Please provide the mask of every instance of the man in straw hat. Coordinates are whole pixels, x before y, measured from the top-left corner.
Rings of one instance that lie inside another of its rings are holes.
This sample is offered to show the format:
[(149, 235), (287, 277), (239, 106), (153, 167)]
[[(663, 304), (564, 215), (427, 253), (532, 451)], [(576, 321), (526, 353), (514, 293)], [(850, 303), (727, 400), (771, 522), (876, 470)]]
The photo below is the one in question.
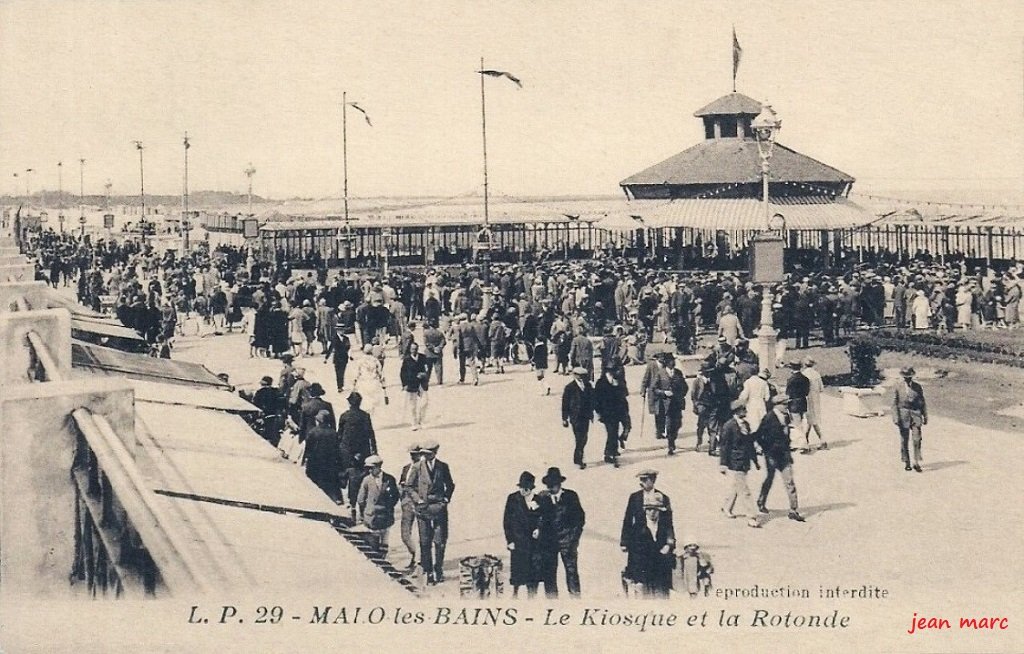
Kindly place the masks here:
[[(922, 472), (921, 466), (922, 426), (927, 424), (928, 417), (924, 392), (920, 384), (914, 380), (915, 370), (911, 367), (905, 367), (900, 370), (901, 380), (894, 385), (892, 411), (893, 422), (898, 426), (901, 440), (901, 456), (906, 471)], [(911, 464), (908, 441), (912, 438), (913, 446), (913, 467)]]
[(520, 475), (516, 490), (507, 496), (503, 517), (503, 525), (507, 547), (510, 553), (510, 563), (509, 582), (513, 588), (513, 597), (517, 597), (520, 587), (526, 585), (528, 597), (536, 596), (539, 580), (537, 563), (539, 556), (537, 545), (540, 533), (539, 528), (540, 511), (538, 502), (534, 497), (535, 477), (532, 473), (525, 471)]
[(422, 443), (419, 450), (423, 458), (412, 467), (406, 480), (406, 487), (415, 508), (419, 537), (421, 566), (426, 576), (428, 585), (444, 582), (443, 567), (445, 551), (448, 535), (448, 505), (454, 492), (455, 485), (448, 464), (436, 458), (440, 445), (436, 440), (430, 439)]
[(565, 570), (566, 586), (571, 596), (578, 597), (581, 591), (578, 569), (578, 548), (585, 523), (585, 514), (577, 493), (561, 486), (566, 479), (557, 467), (550, 467), (541, 481), (547, 489), (539, 493), (537, 498), (541, 513), (538, 543), (540, 552), (540, 579), (544, 582), (546, 598), (553, 599), (558, 597), (557, 572), (559, 557)]
[(770, 400), (773, 406), (764, 418), (756, 433), (756, 437), (765, 459), (766, 469), (766, 476), (760, 490), (757, 505), (760, 513), (767, 514), (766, 501), (771, 489), (776, 471), (780, 473), (789, 498), (789, 519), (800, 522), (805, 522), (798, 510), (798, 498), (793, 476), (793, 462), (790, 437), (791, 419), (789, 405), (791, 399), (783, 395), (777, 395)]

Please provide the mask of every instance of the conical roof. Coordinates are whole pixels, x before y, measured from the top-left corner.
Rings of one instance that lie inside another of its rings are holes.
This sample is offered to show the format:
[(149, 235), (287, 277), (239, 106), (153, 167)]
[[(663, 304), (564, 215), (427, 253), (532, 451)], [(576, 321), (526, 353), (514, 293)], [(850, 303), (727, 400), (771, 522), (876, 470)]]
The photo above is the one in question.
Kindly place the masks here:
[(761, 112), (762, 103), (738, 92), (733, 92), (715, 100), (697, 111), (694, 116), (699, 117), (717, 115), (751, 115), (755, 116)]

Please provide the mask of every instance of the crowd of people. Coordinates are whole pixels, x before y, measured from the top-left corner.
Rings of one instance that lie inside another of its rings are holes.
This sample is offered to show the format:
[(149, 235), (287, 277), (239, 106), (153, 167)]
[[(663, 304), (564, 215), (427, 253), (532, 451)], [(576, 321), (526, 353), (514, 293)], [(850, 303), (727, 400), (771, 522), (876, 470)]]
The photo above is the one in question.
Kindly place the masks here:
[[(549, 373), (573, 377), (561, 390), (561, 421), (573, 433), (572, 464), (586, 470), (590, 425), (599, 420), (606, 430), (602, 460), (616, 467), (637, 422), (641, 432), (650, 414), (656, 436), (673, 457), (689, 400), (698, 440), (694, 452), (707, 452), (731, 482), (721, 511), (729, 518), (745, 515), (749, 527), (760, 528), (776, 472), (787, 490), (790, 519), (801, 522), (791, 452), (827, 449), (821, 412), (822, 379), (811, 356), (786, 357), (788, 348), (807, 349), (813, 336), (829, 347), (860, 328), (883, 327), (945, 330), (1019, 326), (1023, 268), (1017, 263), (1002, 273), (925, 260), (788, 276), (783, 283), (761, 286), (728, 272), (667, 273), (620, 257), (597, 260), (429, 268), (388, 274), (295, 270), (284, 264), (260, 261), (244, 248), (198, 246), (183, 257), (132, 241), (103, 241), (49, 231), (35, 236), (30, 244), (40, 277), (55, 286), (76, 284), (79, 301), (97, 311), (108, 311), (153, 344), (154, 356), (170, 356), (176, 335), (243, 331), (249, 335), (249, 357), (275, 357), (283, 363), (279, 379), (264, 378), (251, 400), (262, 411), (255, 428), (285, 455), (304, 465), (308, 478), (372, 532), (385, 553), (397, 509), (401, 515), (401, 540), (410, 554), (409, 569), (421, 569), (428, 583), (441, 583), (454, 481), (433, 440), (416, 442), (398, 479), (384, 471), (373, 428), (373, 416), (390, 400), (383, 362), (393, 347), (401, 361), (399, 383), (413, 432), (425, 425), (431, 385), (445, 385), (444, 360), (450, 356), (460, 383), (478, 384), (482, 373), (500, 374), (516, 363), (533, 370), (540, 396), (553, 393)], [(535, 476), (525, 471), (506, 503), (504, 522), (513, 586), (557, 594), (557, 561), (562, 561), (569, 593), (580, 594), (576, 549), (586, 521), (579, 495), (564, 487), (560, 468), (550, 468), (541, 480), (546, 490), (534, 494)], [(653, 487), (656, 471), (642, 472), (640, 495), (629, 499), (620, 542), (628, 558), (623, 580), (654, 597), (672, 589), (671, 560), (677, 556), (669, 497)], [(771, 359), (794, 368), (782, 389), (772, 383), (773, 371), (751, 346), (767, 310), (780, 344)], [(308, 381), (301, 360), (319, 355), (333, 364), (337, 392), (345, 394), (349, 409), (337, 416), (321, 383)], [(923, 392), (908, 377), (902, 400), (916, 417), (900, 418), (904, 460), (909, 471), (908, 437), (913, 436), (917, 472)], [(645, 365), (639, 391), (645, 402), (639, 419), (630, 416), (625, 367)], [(676, 357), (697, 354), (700, 335), (710, 333), (716, 341), (691, 380), (678, 369)], [(763, 460), (766, 474), (755, 502), (746, 474)]]

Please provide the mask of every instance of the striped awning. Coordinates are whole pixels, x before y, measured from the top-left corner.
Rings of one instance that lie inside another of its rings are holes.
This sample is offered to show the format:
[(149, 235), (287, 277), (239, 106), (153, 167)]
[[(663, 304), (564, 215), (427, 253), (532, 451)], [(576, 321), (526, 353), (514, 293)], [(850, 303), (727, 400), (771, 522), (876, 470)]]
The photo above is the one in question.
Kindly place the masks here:
[[(631, 226), (649, 227), (649, 228), (686, 227), (696, 229), (724, 230), (724, 231), (754, 231), (765, 228), (765, 211), (762, 201), (752, 198), (741, 199), (678, 199), (672, 201), (634, 201), (629, 203), (631, 213), (640, 216), (642, 222), (635, 220)], [(772, 214), (782, 214), (785, 218), (787, 230), (834, 230), (856, 228), (873, 222), (877, 217), (846, 198), (788, 197), (772, 198), (769, 209)], [(612, 219), (600, 222), (599, 226), (607, 226), (609, 229), (622, 229), (614, 226)], [(621, 219), (614, 221), (614, 225), (622, 224)], [(643, 204), (649, 202), (649, 208)]]

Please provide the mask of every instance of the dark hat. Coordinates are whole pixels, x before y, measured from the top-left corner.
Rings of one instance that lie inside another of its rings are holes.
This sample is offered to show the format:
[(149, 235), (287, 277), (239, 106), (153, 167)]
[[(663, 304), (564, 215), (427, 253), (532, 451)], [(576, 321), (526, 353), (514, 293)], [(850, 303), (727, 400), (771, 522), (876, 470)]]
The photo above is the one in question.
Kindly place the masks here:
[(351, 405), (358, 406), (361, 404), (362, 398), (361, 394), (356, 391), (352, 391), (347, 398), (348, 401)]
[(900, 372), (901, 376), (913, 376), (916, 372), (914, 368), (910, 366), (901, 368)]
[(315, 382), (310, 385), (308, 390), (308, 394), (312, 397), (319, 397), (324, 396), (325, 392), (321, 384)]
[(535, 487), (535, 476), (531, 473), (527, 471), (523, 471), (520, 475), (518, 483), (518, 487), (527, 489), (531, 489)]
[(561, 473), (559, 467), (550, 467), (544, 477), (541, 479), (542, 483), (548, 486), (560, 484), (567, 479)]
[(261, 385), (272, 385), (273, 381), (273, 379), (269, 376), (263, 376), (260, 381)]
[(408, 447), (408, 452), (413, 453), (418, 453), (421, 447), (420, 443), (418, 442), (412, 442)]
[(294, 356), (291, 354), (286, 354), (282, 354), (280, 358), (282, 362), (289, 363), (293, 361), (294, 361)]

